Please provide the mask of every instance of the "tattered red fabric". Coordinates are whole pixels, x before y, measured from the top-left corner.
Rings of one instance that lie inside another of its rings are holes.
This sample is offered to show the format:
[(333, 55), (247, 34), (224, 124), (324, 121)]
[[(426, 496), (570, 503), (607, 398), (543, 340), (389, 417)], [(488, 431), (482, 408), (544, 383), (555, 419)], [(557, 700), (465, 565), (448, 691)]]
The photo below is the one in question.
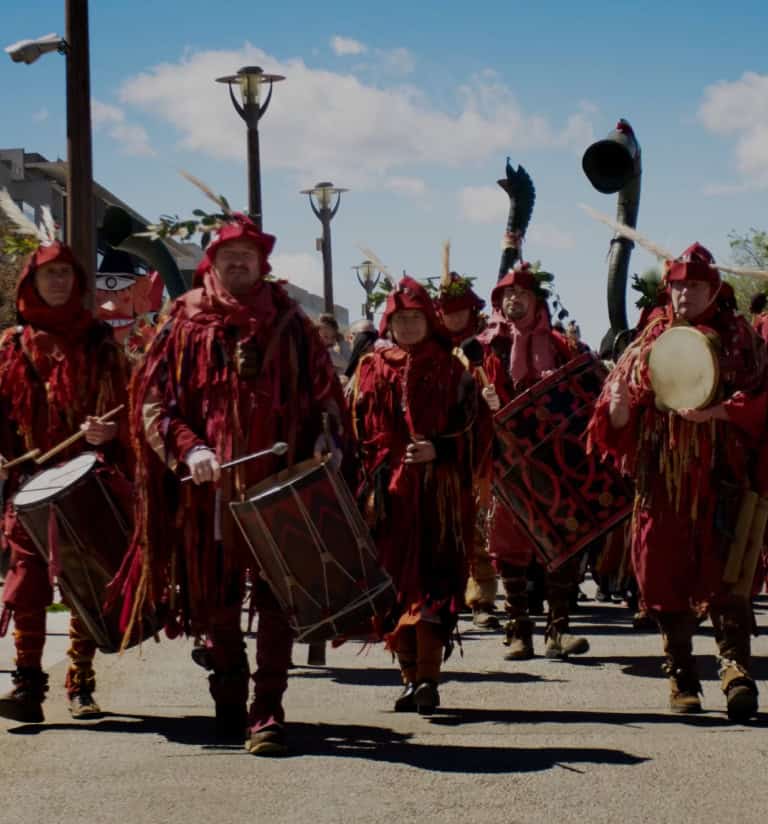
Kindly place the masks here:
[[(639, 338), (625, 352), (607, 380), (589, 426), (589, 446), (637, 482), (637, 495), (632, 527), (632, 561), (645, 605), (651, 610), (678, 612), (719, 602), (728, 597), (721, 577), (731, 538), (733, 500), (737, 506), (743, 489), (753, 488), (763, 495), (768, 489), (768, 480), (757, 457), (764, 442), (768, 399), (768, 367), (764, 345), (743, 317), (737, 316), (728, 304), (716, 302), (694, 326), (705, 334), (716, 335), (721, 384), (719, 394), (729, 419), (699, 424), (687, 421), (675, 414), (657, 409), (648, 371), (648, 356), (655, 340), (677, 321), (670, 305), (652, 312)], [(611, 385), (618, 376), (624, 376), (630, 391), (630, 422), (618, 430), (611, 426), (609, 413)]]
[(235, 240), (241, 240), (253, 243), (260, 251), (263, 257), (262, 270), (262, 277), (267, 275), (272, 271), (268, 259), (274, 247), (276, 240), (275, 236), (262, 232), (248, 216), (241, 213), (234, 213), (230, 222), (222, 226), (206, 248), (205, 253), (196, 270), (193, 282), (194, 286), (200, 287), (203, 283), (203, 275), (213, 267), (216, 253), (221, 246), (228, 242)]
[[(407, 351), (395, 345), (364, 357), (358, 368), (353, 406), (356, 435), (360, 444), (364, 474), (359, 494), (374, 535), (381, 565), (391, 574), (398, 595), (399, 615), (418, 616), (422, 607), (439, 620), (443, 639), (447, 643), (463, 600), (474, 525), (473, 468), (474, 425), (477, 413), (477, 385), (445, 343), (432, 337)], [(407, 446), (416, 438), (433, 442), (437, 456), (433, 462), (421, 464), (405, 463)], [(388, 637), (389, 648), (396, 649), (396, 631)], [(412, 302), (406, 308), (417, 308)]]
[[(166, 613), (168, 632), (206, 632), (209, 617), (233, 596), (226, 587), (240, 586), (245, 569), (252, 564), (225, 503), (240, 498), (247, 488), (288, 465), (310, 457), (322, 427), (322, 413), (328, 411), (341, 421), (342, 437), (348, 438), (350, 432), (339, 381), (313, 323), (277, 282), (260, 281), (242, 301), (225, 292), (213, 270), (203, 273), (203, 286), (178, 298), (132, 381), (131, 427), (138, 458), (136, 528), (126, 562), (111, 588), (112, 600), (122, 600), (122, 625), (128, 634), (145, 601)], [(211, 485), (178, 484), (179, 466), (194, 446), (209, 446), (221, 462), (272, 446), (278, 440), (290, 445), (287, 455), (250, 462), (221, 477), (223, 555), (216, 544), (216, 489)], [(238, 342), (245, 342), (261, 357), (261, 369), (255, 377), (241, 377), (235, 361)]]

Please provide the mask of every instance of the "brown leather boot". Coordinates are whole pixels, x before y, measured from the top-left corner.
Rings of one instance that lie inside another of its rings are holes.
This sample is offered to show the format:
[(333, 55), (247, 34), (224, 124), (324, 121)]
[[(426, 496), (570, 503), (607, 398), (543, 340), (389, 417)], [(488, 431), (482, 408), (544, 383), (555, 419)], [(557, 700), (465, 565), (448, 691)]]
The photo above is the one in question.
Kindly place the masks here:
[(533, 637), (534, 622), (527, 616), (520, 616), (509, 621), (505, 627), (506, 636), (503, 643), (509, 648), (504, 656), (504, 660), (528, 660), (534, 657)]
[(0, 717), (6, 718), (24, 723), (40, 723), (44, 721), (44, 716), (42, 705), (48, 690), (48, 675), (36, 668), (20, 668), (11, 674), (14, 687), (11, 691), (0, 697)]
[(699, 680), (695, 673), (690, 671), (677, 670), (669, 674), (670, 696), (669, 703), (671, 711), (678, 714), (688, 714), (701, 712), (702, 708), (699, 696), (702, 692)]
[(726, 697), (727, 705), (727, 713), (730, 720), (736, 723), (747, 723), (758, 711), (758, 690), (754, 681), (743, 667), (733, 661), (723, 661), (720, 670), (722, 690)]
[(695, 661), (692, 654), (692, 638), (698, 625), (697, 616), (691, 612), (656, 613), (656, 618), (661, 631), (666, 659), (663, 669), (670, 677), (670, 692), (669, 705), (672, 712), (684, 714), (701, 712), (702, 708), (699, 696), (702, 692), (696, 669)]
[(545, 650), (545, 655), (547, 658), (564, 659), (572, 655), (579, 655), (587, 653), (590, 648), (588, 640), (584, 637), (573, 635), (561, 629), (557, 623), (547, 629), (547, 640)]
[(753, 617), (751, 603), (748, 598), (734, 598), (730, 603), (711, 606), (710, 613), (720, 658), (721, 688), (726, 697), (728, 718), (737, 723), (745, 723), (758, 711), (758, 692), (756, 684), (749, 674), (751, 659), (750, 633), (753, 625)]

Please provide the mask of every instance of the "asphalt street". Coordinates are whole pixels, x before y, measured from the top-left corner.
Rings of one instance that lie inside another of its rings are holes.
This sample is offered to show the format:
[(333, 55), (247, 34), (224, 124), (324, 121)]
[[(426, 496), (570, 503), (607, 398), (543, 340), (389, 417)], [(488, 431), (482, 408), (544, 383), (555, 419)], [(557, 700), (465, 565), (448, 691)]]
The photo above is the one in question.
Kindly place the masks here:
[[(396, 669), (384, 648), (349, 644), (328, 651), (327, 667), (295, 667), (286, 698), (292, 754), (279, 760), (248, 755), (238, 741), (216, 741), (205, 673), (191, 661), (189, 640), (151, 642), (122, 656), (97, 656), (98, 698), (105, 716), (82, 723), (68, 717), (63, 687), (66, 642), (60, 614), (54, 617), (46, 664), (52, 682), (43, 725), (24, 725), (0, 719), (1, 822), (189, 823), (194, 822), (380, 822), (384, 824), (411, 822), (653, 822), (762, 822), (767, 804), (768, 715), (747, 726), (729, 724), (717, 680), (711, 627), (704, 625), (696, 639), (704, 687), (705, 714), (677, 717), (667, 711), (667, 682), (660, 669), (660, 638), (655, 634), (633, 632), (626, 607), (589, 601), (575, 615), (574, 626), (591, 640), (591, 652), (569, 663), (539, 658), (525, 662), (504, 662), (501, 634), (476, 631), (468, 620), (461, 623), (463, 653), (457, 649), (446, 665), (441, 709), (430, 718), (392, 712), (392, 703), (399, 691)], [(754, 641), (756, 677), (768, 702), (768, 639), (763, 634)], [(12, 663), (11, 639), (0, 640), (0, 686), (6, 687)], [(758, 621), (766, 632), (768, 600), (759, 601)], [(307, 646), (295, 646), (295, 663), (306, 662)], [(536, 641), (538, 654), (544, 652), (540, 618)]]

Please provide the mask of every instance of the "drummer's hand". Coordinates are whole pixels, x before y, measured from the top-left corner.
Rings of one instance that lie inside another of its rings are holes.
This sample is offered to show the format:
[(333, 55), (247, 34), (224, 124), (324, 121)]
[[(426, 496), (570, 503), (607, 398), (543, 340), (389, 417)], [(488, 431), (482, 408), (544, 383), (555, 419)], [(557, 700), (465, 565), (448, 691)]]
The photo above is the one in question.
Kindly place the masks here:
[(678, 410), (677, 414), (685, 420), (690, 422), (699, 423), (705, 423), (711, 420), (728, 420), (727, 414), (722, 404), (720, 404), (701, 409), (684, 409)]
[(547, 370), (543, 370), (541, 374), (540, 379), (544, 379), (555, 373), (556, 370), (552, 369), (545, 369)]
[(0, 453), (0, 482), (7, 480), (8, 474), (3, 469), (3, 464), (6, 464), (6, 460)]
[(483, 388), (481, 393), (488, 406), (493, 413), (500, 409), (500, 399), (493, 385), (488, 386)]
[[(314, 457), (320, 459), (330, 454), (331, 462), (335, 469), (340, 469), (343, 458), (343, 453), (331, 439), (329, 445), (329, 440), (323, 432), (316, 440), (313, 451)], [(330, 444), (330, 452), (327, 450)]]
[(423, 440), (416, 440), (409, 444), (406, 450), (405, 464), (411, 464), (424, 463), (434, 461), (436, 457), (436, 451), (434, 445), (431, 441)]
[(189, 469), (193, 482), (197, 485), (209, 482), (217, 482), (221, 475), (221, 469), (214, 452), (207, 448), (194, 449), (185, 457), (185, 462)]
[(96, 417), (88, 416), (85, 422), (81, 425), (81, 429), (85, 432), (85, 439), (88, 444), (95, 446), (99, 446), (112, 440), (116, 437), (118, 430), (118, 424), (112, 421), (106, 422), (100, 422)]
[(626, 426), (629, 420), (630, 410), (630, 402), (628, 384), (623, 376), (619, 376), (615, 378), (610, 387), (609, 404), (609, 414), (612, 427), (617, 429)]

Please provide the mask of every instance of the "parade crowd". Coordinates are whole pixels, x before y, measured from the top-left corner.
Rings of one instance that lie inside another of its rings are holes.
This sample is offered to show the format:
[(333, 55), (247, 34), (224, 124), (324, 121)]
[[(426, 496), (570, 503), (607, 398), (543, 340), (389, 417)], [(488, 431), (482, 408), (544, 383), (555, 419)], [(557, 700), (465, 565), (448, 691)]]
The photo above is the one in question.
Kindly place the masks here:
[[(296, 525), (289, 516), (266, 538), (266, 510), (250, 509), (255, 532), (231, 505), (288, 490), (286, 502), (310, 493), (298, 487), (307, 472), (321, 466), (324, 483), (344, 487), (335, 506), (302, 498), (327, 567), (336, 550), (328, 522), (345, 520), (374, 547), (376, 564), (391, 578), (388, 595), (358, 629), (337, 636), (382, 641), (398, 663), (403, 690), (393, 698), (395, 711), (430, 715), (441, 705), (440, 672), (456, 641), (459, 612), (470, 607), (476, 627), (498, 628), (497, 581), (504, 588), (503, 655), (512, 662), (534, 656), (534, 591), (547, 603), (543, 654), (557, 659), (587, 653), (589, 642), (569, 631), (571, 606), (588, 563), (604, 592), (612, 581), (636, 604), (636, 621), (658, 625), (669, 682), (669, 709), (681, 714), (702, 711), (692, 636), (707, 617), (713, 624), (726, 710), (733, 722), (746, 722), (758, 712), (757, 687), (749, 672), (753, 596), (762, 588), (762, 561), (746, 562), (754, 544), (762, 551), (768, 488), (768, 378), (765, 343), (743, 316), (709, 252), (697, 243), (664, 264), (661, 288), (623, 352), (594, 354), (580, 341), (577, 327), (556, 328), (548, 303), (548, 277), (517, 256), (515, 236), (504, 236), (509, 259), (486, 303), (468, 279), (447, 268), (432, 291), (411, 275), (390, 284), (380, 323), (360, 321), (348, 348), (332, 315), (313, 322), (269, 273), (274, 240), (242, 214), (231, 214), (214, 232), (190, 289), (167, 308), (142, 356), (131, 363), (109, 328), (86, 308), (87, 274), (67, 246), (52, 238), (29, 257), (17, 285), (18, 322), (0, 337), (0, 437), (4, 549), (10, 553), (0, 632), (13, 628), (17, 658), (12, 690), (0, 698), (0, 717), (40, 723), (49, 686), (42, 664), (47, 608), (72, 562), (70, 528), (76, 520), (101, 521), (101, 544), (115, 544), (120, 512), (126, 539), (92, 614), (73, 599), (66, 692), (75, 719), (96, 715), (94, 655), (109, 644), (95, 634), (103, 619), (116, 649), (160, 633), (164, 644), (181, 635), (195, 638), (194, 660), (206, 668), (219, 733), (244, 737), (248, 752), (279, 756), (290, 746), (283, 705), (298, 620), (282, 599), (265, 552), (285, 553)], [(716, 386), (705, 406), (670, 409), (658, 401), (651, 366), (657, 341), (682, 326), (709, 340), (717, 370)], [(40, 468), (55, 473), (66, 502), (31, 494), (29, 486)], [(256, 665), (248, 660), (242, 622), (244, 602), (256, 624)], [(566, 437), (569, 410), (589, 410), (580, 434)], [(541, 514), (557, 508), (563, 525), (557, 540)], [(580, 391), (582, 374), (598, 380), (591, 398)], [(605, 471), (608, 485), (591, 495), (596, 473)], [(511, 468), (527, 460), (530, 467), (512, 484)], [(595, 470), (585, 479), (573, 467), (583, 461)], [(68, 487), (85, 454), (95, 456)], [(320, 593), (329, 579), (312, 582)], [(343, 504), (351, 492), (354, 512)]]

